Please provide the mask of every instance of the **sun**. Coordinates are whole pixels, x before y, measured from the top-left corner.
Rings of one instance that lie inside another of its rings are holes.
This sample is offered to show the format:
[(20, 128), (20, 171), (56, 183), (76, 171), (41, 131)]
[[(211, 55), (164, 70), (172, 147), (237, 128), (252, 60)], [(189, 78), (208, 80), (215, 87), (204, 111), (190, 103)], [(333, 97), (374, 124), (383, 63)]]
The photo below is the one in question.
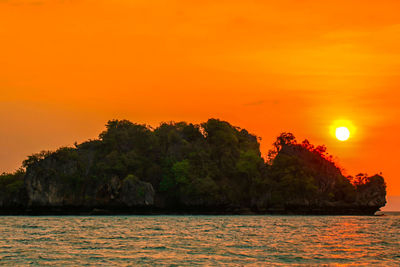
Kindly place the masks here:
[(349, 139), (350, 135), (350, 132), (348, 128), (343, 126), (341, 127), (336, 128), (335, 134), (337, 139), (341, 141), (345, 141)]
[(358, 130), (351, 120), (345, 119), (339, 119), (332, 121), (332, 122), (329, 127), (329, 131), (332, 137), (340, 141), (346, 141), (350, 138), (352, 139), (357, 137)]

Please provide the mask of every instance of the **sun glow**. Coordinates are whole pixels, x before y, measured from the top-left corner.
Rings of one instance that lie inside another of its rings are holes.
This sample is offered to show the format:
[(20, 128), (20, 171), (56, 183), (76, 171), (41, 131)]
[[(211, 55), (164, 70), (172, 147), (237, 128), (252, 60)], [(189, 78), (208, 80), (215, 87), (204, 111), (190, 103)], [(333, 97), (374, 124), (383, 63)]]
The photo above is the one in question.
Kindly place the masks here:
[(336, 127), (336, 131), (335, 134), (337, 139), (341, 141), (347, 141), (350, 136), (350, 132), (348, 128), (344, 127), (338, 127), (337, 129)]
[(351, 137), (353, 138), (356, 132), (356, 128), (352, 122), (348, 120), (336, 120), (331, 124), (330, 128), (330, 132), (332, 136), (333, 137), (340, 141), (346, 141)]

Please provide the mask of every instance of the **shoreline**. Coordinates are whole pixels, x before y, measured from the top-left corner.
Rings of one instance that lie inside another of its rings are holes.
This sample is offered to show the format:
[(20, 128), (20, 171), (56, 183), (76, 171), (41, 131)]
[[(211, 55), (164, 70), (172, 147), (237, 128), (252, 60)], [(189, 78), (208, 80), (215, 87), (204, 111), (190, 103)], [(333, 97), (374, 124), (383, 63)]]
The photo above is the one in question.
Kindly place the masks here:
[(85, 208), (79, 209), (68, 209), (52, 208), (42, 209), (37, 208), (33, 209), (0, 210), (0, 216), (82, 216), (104, 216), (108, 215), (112, 216), (121, 215), (147, 215), (151, 216), (164, 215), (208, 215), (212, 216), (231, 215), (280, 215), (297, 216), (302, 215), (319, 216), (376, 216), (377, 211), (378, 213), (386, 213), (375, 208), (353, 209), (315, 209), (309, 210), (303, 209), (291, 210), (293, 209), (283, 210), (263, 210), (263, 211), (247, 209), (217, 210), (193, 209), (192, 210), (186, 209), (147, 209), (103, 209), (99, 208), (89, 209)]

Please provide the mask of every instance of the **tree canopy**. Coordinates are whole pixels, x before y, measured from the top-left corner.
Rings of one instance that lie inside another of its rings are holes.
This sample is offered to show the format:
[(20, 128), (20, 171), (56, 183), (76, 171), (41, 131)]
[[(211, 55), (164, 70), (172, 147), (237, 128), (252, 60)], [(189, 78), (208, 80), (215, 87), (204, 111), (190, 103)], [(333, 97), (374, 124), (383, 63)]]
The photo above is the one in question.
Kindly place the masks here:
[[(77, 144), (73, 147), (63, 147), (53, 152), (45, 151), (30, 156), (22, 163), (28, 175), (38, 175), (48, 182), (57, 181), (64, 186), (65, 194), (71, 198), (86, 199), (95, 188), (112, 187), (112, 179), (136, 183), (145, 182), (151, 184), (156, 193), (156, 198), (168, 205), (173, 207), (200, 205), (217, 206), (232, 205), (254, 207), (268, 207), (276, 205), (315, 205), (324, 201), (350, 203), (354, 202), (358, 191), (368, 187), (386, 187), (383, 178), (379, 175), (369, 177), (363, 173), (355, 177), (345, 177), (327, 152), (325, 146), (313, 146), (307, 139), (299, 143), (293, 134), (285, 132), (278, 136), (266, 160), (261, 157), (259, 138), (245, 130), (218, 119), (209, 119), (206, 123), (196, 124), (181, 122), (162, 123), (155, 129), (147, 125), (133, 123), (126, 120), (110, 120), (98, 139)], [(0, 191), (8, 195), (24, 187), (25, 171), (19, 171), (13, 174), (4, 174), (0, 176)]]

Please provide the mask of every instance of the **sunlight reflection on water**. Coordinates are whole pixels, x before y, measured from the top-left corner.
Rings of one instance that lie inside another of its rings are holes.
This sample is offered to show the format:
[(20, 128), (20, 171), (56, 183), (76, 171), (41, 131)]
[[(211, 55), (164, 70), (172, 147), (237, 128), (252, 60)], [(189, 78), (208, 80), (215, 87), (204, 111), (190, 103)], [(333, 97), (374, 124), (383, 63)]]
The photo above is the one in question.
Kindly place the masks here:
[(0, 264), (15, 265), (37, 264), (42, 265), (149, 265), (210, 265), (231, 264), (235, 265), (302, 264), (357, 264), (368, 265), (373, 264), (398, 266), (400, 262), (400, 216), (389, 215), (380, 217), (366, 216), (91, 216), (57, 216), (35, 217), (28, 216), (14, 217), (0, 217)]

